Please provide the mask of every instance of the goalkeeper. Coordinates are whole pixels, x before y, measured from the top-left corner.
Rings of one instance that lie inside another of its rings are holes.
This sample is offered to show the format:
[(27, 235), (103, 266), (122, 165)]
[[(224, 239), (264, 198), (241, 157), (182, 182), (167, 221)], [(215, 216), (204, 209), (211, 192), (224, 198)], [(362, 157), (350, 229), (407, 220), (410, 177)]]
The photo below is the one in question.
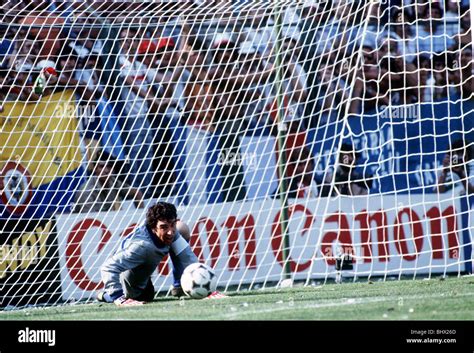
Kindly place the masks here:
[[(101, 276), (105, 287), (103, 291), (98, 293), (97, 300), (105, 302), (113, 302), (119, 306), (139, 305), (153, 300), (155, 295), (154, 287), (151, 280), (151, 276), (165, 255), (169, 253), (173, 263), (174, 288), (175, 292), (180, 290), (179, 284), (182, 273), (187, 266), (199, 261), (188, 244), (189, 231), (184, 223), (178, 221), (176, 208), (171, 203), (159, 202), (147, 210), (145, 224), (138, 228), (129, 236), (122, 241), (119, 248), (101, 267)], [(176, 230), (179, 223), (181, 232), (185, 233), (186, 239)]]

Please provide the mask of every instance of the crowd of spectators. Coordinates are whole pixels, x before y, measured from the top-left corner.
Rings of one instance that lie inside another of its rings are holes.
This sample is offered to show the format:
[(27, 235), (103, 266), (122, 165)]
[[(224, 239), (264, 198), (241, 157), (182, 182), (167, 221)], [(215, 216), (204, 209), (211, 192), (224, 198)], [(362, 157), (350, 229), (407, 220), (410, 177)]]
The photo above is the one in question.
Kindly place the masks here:
[[(359, 114), (382, 106), (472, 98), (473, 81), (469, 1), (388, 1), (374, 4), (369, 14), (366, 1), (306, 1), (296, 6), (287, 6), (276, 13), (271, 6), (246, 6), (244, 0), (240, 9), (218, 1), (206, 2), (207, 10), (201, 12), (199, 1), (167, 4), (98, 2), (16, 1), (3, 2), (0, 51), (0, 100), (33, 102), (64, 89), (75, 90), (81, 128), (91, 175), (101, 182), (97, 161), (103, 150), (107, 150), (110, 164), (106, 169), (122, 179), (107, 184), (121, 183), (127, 186), (124, 196), (139, 199), (161, 195), (174, 182), (170, 125), (172, 119), (211, 131), (224, 131), (229, 135), (263, 129), (276, 136), (278, 117), (287, 124), (289, 133), (294, 135), (344, 118), (348, 114)], [(290, 169), (300, 176), (290, 182), (296, 196), (303, 185), (308, 190), (302, 194), (317, 194), (309, 172), (314, 169), (314, 163), (302, 147), (288, 150), (288, 158), (297, 164), (306, 163)], [(335, 179), (341, 183), (332, 191), (321, 185), (322, 194), (364, 194), (371, 187), (364, 182), (348, 187), (343, 184), (348, 180), (364, 178), (353, 174), (347, 164), (342, 163)], [(100, 116), (116, 117), (117, 127), (112, 147), (105, 146), (100, 135)], [(45, 74), (45, 89), (37, 90), (37, 77)], [(123, 150), (115, 149), (121, 143)]]

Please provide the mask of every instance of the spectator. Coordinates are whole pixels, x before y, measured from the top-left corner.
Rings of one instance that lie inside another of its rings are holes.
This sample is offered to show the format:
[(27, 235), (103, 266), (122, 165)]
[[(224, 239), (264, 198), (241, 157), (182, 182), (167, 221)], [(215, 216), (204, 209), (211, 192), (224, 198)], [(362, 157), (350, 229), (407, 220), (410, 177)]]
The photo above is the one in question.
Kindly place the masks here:
[(381, 76), (381, 69), (377, 61), (378, 52), (368, 43), (363, 46), (362, 51), (363, 56), (362, 67), (358, 72), (356, 78), (349, 112), (352, 114), (358, 114), (375, 109), (378, 106), (388, 105), (390, 102), (388, 95), (381, 96), (380, 91), (381, 90), (379, 79)]
[(0, 29), (0, 69), (4, 69), (12, 66), (9, 62), (10, 58), (13, 58), (11, 54), (13, 53), (15, 45), (15, 43), (12, 39), (13, 36), (12, 36), (10, 32), (5, 29), (1, 28)]
[(460, 67), (460, 83), (461, 97), (464, 99), (472, 99), (473, 95), (474, 85), (474, 77), (472, 53), (472, 48), (468, 46), (463, 49), (460, 52), (456, 53), (459, 57)]
[(82, 106), (87, 106), (92, 98), (93, 100), (96, 94), (95, 90), (89, 89), (87, 83), (81, 81), (76, 78), (76, 71), (78, 67), (78, 62), (79, 58), (76, 52), (71, 47), (67, 46), (61, 51), (58, 61), (59, 75), (56, 87), (50, 87), (51, 91), (45, 91), (44, 95), (46, 95), (52, 91), (64, 90), (65, 89), (70, 89), (74, 90), (78, 99), (78, 104)]
[(74, 27), (72, 27), (73, 32), (69, 36), (70, 38), (74, 38), (73, 47), (78, 52), (79, 56), (86, 55), (91, 52), (99, 53), (102, 51), (103, 41), (98, 39), (100, 30), (97, 26), (94, 26), (95, 22), (94, 18), (96, 15), (89, 9), (90, 5), (79, 2), (74, 2), (70, 8), (72, 9), (67, 17), (74, 23)]
[(137, 189), (132, 187), (128, 184), (119, 180), (115, 175), (113, 171), (114, 164), (109, 154), (103, 152), (98, 154), (97, 158), (92, 164), (91, 175), (88, 177), (87, 182), (83, 183), (80, 188), (76, 193), (73, 212), (82, 212), (80, 213), (115, 211), (121, 210), (123, 200), (133, 199), (137, 208), (144, 208), (143, 199), (143, 194)]
[(460, 19), (463, 14), (463, 12), (461, 8), (462, 6), (459, 1), (448, 0), (444, 0), (444, 15), (443, 19), (446, 23), (446, 33), (451, 37), (458, 35), (460, 32)]
[(11, 52), (8, 56), (9, 62), (9, 67), (19, 67), (24, 64), (34, 67), (35, 63), (35, 60), (38, 56), (40, 48), (38, 42), (34, 40), (32, 36), (28, 36), (25, 30), (21, 30), (17, 38), (15, 38), (12, 54)]
[(79, 82), (83, 82), (90, 91), (94, 91), (101, 96), (103, 95), (107, 95), (105, 88), (101, 82), (100, 79), (102, 73), (101, 70), (101, 63), (99, 53), (95, 52), (89, 52), (85, 58), (83, 66), (81, 69), (75, 70), (75, 79), (79, 81)]
[[(220, 33), (213, 39), (212, 49), (209, 51), (212, 56), (211, 61), (211, 67), (205, 68), (206, 57), (196, 57), (194, 63), (188, 61), (187, 65), (192, 74), (198, 81), (200, 85), (205, 87), (210, 84), (207, 88), (206, 96), (212, 96), (208, 103), (214, 110), (212, 117), (213, 123), (224, 123), (232, 130), (241, 132), (243, 128), (242, 124), (248, 124), (247, 120), (243, 119), (248, 112), (248, 106), (249, 102), (256, 101), (260, 93), (256, 90), (248, 89), (255, 85), (265, 81), (270, 75), (272, 68), (270, 65), (264, 69), (262, 67), (256, 68), (255, 65), (248, 65), (253, 61), (256, 51), (246, 53), (239, 56), (239, 47), (229, 34), (225, 33)], [(239, 61), (246, 57), (243, 62)], [(245, 50), (249, 51), (250, 47)]]
[[(74, 69), (74, 78), (83, 89), (87, 91), (89, 99), (79, 99), (78, 104), (80, 108), (78, 111), (81, 122), (81, 134), (85, 144), (87, 161), (94, 161), (98, 152), (100, 144), (106, 150), (122, 160), (125, 159), (123, 149), (123, 145), (120, 136), (117, 120), (105, 86), (101, 83), (100, 79), (102, 74), (100, 57), (95, 51), (90, 53), (85, 57), (82, 69)], [(73, 48), (74, 55), (78, 54)]]
[(253, 60), (257, 55), (254, 50), (247, 49), (248, 53), (243, 54), (242, 50), (229, 33), (217, 33), (213, 39), (211, 48), (207, 49), (205, 44), (198, 35), (191, 39), (191, 30), (189, 26), (185, 26), (183, 41), (187, 43), (183, 52), (182, 61), (185, 66), (182, 78), (185, 83), (184, 88), (187, 100), (184, 106), (184, 114), (189, 122), (194, 124), (205, 125), (206, 129), (214, 130), (220, 123), (227, 124), (227, 128), (242, 131), (241, 127), (233, 122), (243, 123), (244, 119), (240, 119), (249, 114), (249, 107), (258, 95), (255, 90), (248, 88), (263, 81)]
[(434, 97), (433, 97), (435, 101), (444, 101), (452, 97), (452, 98), (456, 97), (457, 93), (456, 91), (457, 87), (452, 84), (456, 83), (449, 80), (449, 75), (453, 72), (458, 70), (448, 70), (447, 64), (448, 65), (453, 61), (452, 56), (450, 53), (445, 52), (438, 55), (434, 54), (432, 60), (434, 64), (434, 69), (433, 74), (435, 82), (434, 93)]
[(320, 109), (315, 103), (319, 97), (319, 92), (320, 88), (319, 83), (320, 58), (326, 53), (330, 52), (338, 35), (338, 24), (333, 13), (334, 7), (332, 1), (305, 1), (300, 11), (300, 19), (299, 28), (300, 36), (298, 43), (301, 49), (301, 55), (297, 58), (307, 74), (307, 91), (308, 99), (304, 106), (304, 115), (309, 118), (308, 127), (315, 127), (319, 125), (318, 116), (321, 114)]
[(22, 101), (33, 102), (38, 101), (41, 97), (34, 93), (33, 87), (34, 81), (33, 72), (33, 68), (29, 63), (24, 63), (5, 72), (3, 80), (5, 87), (2, 87), (4, 96), (6, 101)]
[(285, 93), (291, 95), (291, 101), (295, 103), (304, 103), (307, 98), (307, 75), (305, 70), (298, 62), (301, 55), (301, 49), (298, 45), (299, 41), (299, 36), (294, 33), (284, 39), (282, 47), (282, 63), (284, 68), (283, 81), (283, 86), (286, 91)]
[(434, 98), (435, 90), (435, 83), (436, 83), (431, 66), (433, 65), (431, 58), (432, 57), (425, 54), (421, 54), (418, 56), (417, 63), (418, 63), (417, 72), (419, 76), (418, 87), (419, 93), (419, 102), (433, 102)]
[(440, 53), (446, 51), (455, 43), (451, 35), (448, 34), (446, 25), (443, 16), (443, 11), (439, 3), (432, 2), (427, 4), (426, 8), (422, 16), (418, 21), (418, 29), (417, 34), (419, 50), (420, 53)]
[(459, 34), (455, 36), (455, 43), (452, 50), (458, 50), (467, 46), (472, 46), (472, 32), (470, 18), (470, 9), (466, 8), (466, 9), (461, 15), (461, 29)]
[(150, 40), (143, 40), (138, 47), (138, 51), (137, 60), (146, 66), (146, 75), (145, 79), (150, 86), (150, 92), (153, 98), (149, 99), (150, 105), (150, 112), (148, 116), (153, 133), (153, 148), (154, 152), (153, 165), (155, 172), (153, 184), (160, 188), (158, 192), (163, 193), (165, 188), (173, 189), (173, 167), (174, 163), (171, 157), (173, 148), (173, 144), (168, 141), (172, 141), (172, 132), (169, 125), (171, 120), (179, 121), (180, 116), (179, 95), (183, 93), (182, 87), (180, 85), (177, 92), (173, 92), (178, 86), (178, 81), (183, 71), (183, 67), (179, 64), (182, 44), (178, 47), (172, 37), (162, 37), (157, 39), (156, 43)]
[(5, 101), (8, 94), (9, 89), (7, 88), (8, 76), (8, 72), (6, 69), (0, 68), (0, 105), (1, 107), (0, 112), (3, 112), (3, 105)]
[[(347, 196), (367, 195), (372, 185), (372, 178), (369, 176), (364, 176), (356, 171), (357, 163), (360, 156), (359, 152), (356, 151), (352, 145), (343, 142), (339, 157), (339, 161), (335, 177), (333, 174), (328, 174), (322, 188), (321, 194), (323, 196), (349, 195)], [(331, 184), (334, 177), (334, 185)]]
[[(267, 115), (264, 110), (268, 95), (272, 88), (268, 82), (273, 66), (266, 61), (257, 51), (253, 46), (251, 42), (243, 42), (235, 48), (236, 53), (235, 60), (235, 66), (226, 71), (221, 82), (213, 86), (216, 94), (216, 106), (222, 108), (222, 114), (216, 114), (216, 121), (224, 121), (227, 116), (231, 120), (238, 121), (246, 126), (250, 123), (261, 123), (265, 124)], [(240, 128), (244, 128), (242, 124)]]
[(338, 120), (342, 115), (338, 114), (338, 110), (341, 111), (341, 109), (338, 109), (347, 98), (347, 95), (344, 90), (345, 88), (345, 83), (342, 78), (338, 73), (340, 68), (338, 68), (328, 63), (319, 70), (318, 73), (319, 91), (317, 103), (318, 110), (321, 112), (321, 116), (318, 120), (320, 124), (333, 122)]
[[(234, 116), (237, 112), (232, 110), (239, 103), (236, 98), (241, 93), (238, 88), (249, 84), (254, 80), (259, 80), (258, 75), (243, 75), (239, 73), (240, 69), (238, 65), (238, 46), (229, 34), (219, 34), (213, 40), (212, 49), (208, 51), (206, 57), (193, 49), (189, 54), (186, 61), (186, 66), (191, 73), (192, 81), (191, 90), (187, 94), (191, 93), (195, 97), (200, 97), (197, 110), (202, 114), (203, 110), (206, 115), (200, 114), (199, 118), (204, 118), (208, 129), (218, 132), (218, 144), (221, 151), (227, 155), (239, 153), (241, 133), (247, 130), (248, 120)], [(222, 200), (227, 201), (243, 200), (246, 196), (243, 171), (243, 166), (238, 164), (223, 165), (221, 169), (222, 183)], [(204, 109), (200, 107), (209, 107)]]
[[(301, 124), (303, 120), (304, 111), (304, 107), (308, 98), (307, 75), (305, 69), (296, 61), (300, 54), (300, 48), (297, 47), (298, 42), (297, 37), (290, 36), (284, 39), (281, 50), (281, 55), (282, 59), (280, 71), (281, 75), (281, 83), (276, 81), (277, 79), (276, 74), (272, 75), (272, 79), (275, 83), (272, 92), (272, 96), (267, 107), (271, 117), (275, 121), (276, 117), (279, 112), (279, 106), (277, 98), (277, 93), (282, 95), (285, 116), (280, 118), (289, 123), (291, 129), (297, 125), (299, 129), (304, 128)], [(282, 92), (278, 93), (278, 85), (281, 85)], [(276, 71), (276, 67), (273, 71)]]
[(332, 1), (324, 1), (320, 2), (314, 1), (306, 1), (301, 11), (301, 20), (299, 25), (302, 38), (300, 42), (304, 43), (305, 52), (303, 53), (305, 58), (309, 59), (313, 57), (319, 56), (330, 51), (335, 43), (335, 38), (338, 34), (339, 30), (338, 20), (333, 11)]
[(251, 42), (246, 41), (241, 43), (239, 49), (239, 60), (238, 64), (240, 69), (239, 74), (244, 77), (251, 78), (241, 84), (240, 90), (237, 95), (237, 101), (235, 104), (235, 116), (244, 117), (256, 124), (260, 124), (264, 125), (268, 123), (268, 115), (265, 111), (265, 107), (271, 94), (273, 86), (269, 80), (270, 76), (273, 71), (273, 65), (266, 60), (257, 50)]
[(275, 42), (275, 31), (273, 25), (269, 23), (270, 17), (268, 8), (259, 8), (261, 7), (249, 9), (244, 15), (244, 25), (239, 35), (238, 41), (241, 43), (246, 42), (250, 42), (256, 49), (260, 55), (270, 55)]
[[(190, 40), (189, 35), (189, 28), (185, 27), (182, 32), (182, 36), (177, 45), (171, 37), (158, 38), (158, 49), (161, 46), (164, 50), (164, 54), (158, 56), (159, 64), (157, 68), (157, 73), (158, 79), (162, 81), (159, 85), (159, 89), (166, 98), (170, 99), (170, 103), (167, 107), (166, 114), (171, 119), (182, 115), (186, 115), (185, 119), (188, 120), (188, 114), (200, 114), (192, 108), (187, 109), (190, 98), (186, 99), (186, 89), (193, 84), (191, 78), (191, 73), (186, 66), (191, 52), (189, 44)], [(149, 66), (153, 66), (151, 62)]]
[(388, 98), (389, 104), (411, 104), (418, 100), (416, 88), (417, 88), (417, 82), (416, 67), (412, 64), (405, 62), (404, 57), (399, 51), (398, 44), (395, 39), (390, 37), (382, 41), (379, 52), (381, 59), (379, 62), (380, 71), (379, 72), (379, 81), (380, 89), (379, 96)]
[(152, 109), (155, 113), (157, 111), (163, 113), (177, 107), (177, 102), (171, 98), (172, 94), (171, 81), (176, 80), (180, 72), (175, 70), (179, 61), (174, 40), (170, 37), (158, 38), (157, 44), (150, 40), (142, 40), (138, 48), (138, 53), (136, 57), (137, 61), (143, 64), (143, 68), (148, 91), (141, 94), (146, 98)]
[(379, 39), (382, 37), (386, 37), (386, 27), (385, 25), (386, 21), (381, 22), (384, 17), (384, 13), (388, 16), (389, 10), (384, 12), (381, 6), (381, 2), (377, 2), (372, 6), (372, 10), (368, 17), (367, 30), (364, 36), (364, 45), (368, 45), (376, 49)]
[[(91, 86), (90, 81), (89, 83), (81, 81), (84, 78), (77, 69), (78, 65), (78, 56), (76, 51), (70, 46), (66, 46), (62, 51), (58, 61), (60, 73), (55, 86), (50, 85), (46, 86), (43, 94), (47, 95), (57, 91), (68, 89), (74, 91), (77, 105), (76, 113), (81, 129), (81, 136), (85, 144), (86, 161), (92, 161), (98, 144), (99, 136), (98, 132), (100, 124), (100, 117), (96, 117), (97, 100), (100, 94), (96, 86)], [(42, 61), (40, 64), (47, 65), (49, 64)]]
[(120, 72), (116, 85), (119, 89), (120, 101), (122, 105), (122, 130), (124, 143), (130, 157), (130, 172), (128, 175), (127, 182), (136, 188), (150, 192), (145, 196), (153, 196), (153, 188), (149, 187), (152, 183), (154, 172), (152, 166), (154, 152), (152, 148), (153, 142), (152, 132), (148, 118), (149, 110), (149, 105), (148, 101), (153, 99), (150, 89), (150, 83), (146, 79), (147, 71), (147, 67), (136, 59), (136, 55), (139, 47), (138, 32), (134, 27), (120, 31), (120, 35), (122, 51), (121, 55), (119, 56)]
[(23, 29), (18, 32), (14, 41), (8, 45), (8, 51), (5, 56), (4, 64), (6, 69), (3, 82), (4, 88), (5, 99), (11, 101), (19, 100), (33, 102), (39, 100), (41, 96), (34, 92), (34, 83), (36, 78), (39, 73), (35, 68), (35, 62), (39, 53), (39, 48), (37, 43), (28, 35), (26, 30)]
[(19, 24), (25, 27), (33, 25), (38, 27), (31, 27), (28, 34), (40, 46), (38, 56), (40, 60), (45, 59), (49, 59), (57, 53), (62, 48), (59, 40), (61, 27), (64, 23), (64, 19), (49, 11), (49, 3), (45, 1), (33, 0), (25, 2), (21, 10), (16, 19)]
[(445, 12), (444, 17), (447, 22), (456, 22), (459, 20), (460, 14), (460, 6), (461, 6), (458, 1), (448, 0), (444, 0), (444, 10)]
[(300, 148), (295, 148), (290, 155), (288, 159), (288, 175), (290, 175), (288, 188), (288, 198), (315, 198), (319, 196), (318, 187), (313, 177), (314, 175), (315, 164), (310, 152), (305, 146)]
[(177, 98), (176, 93), (180, 92), (180, 87), (183, 93), (179, 100), (180, 107), (183, 113), (182, 116), (183, 123), (200, 126), (205, 129), (212, 131), (214, 127), (215, 102), (212, 84), (214, 76), (209, 80), (207, 76), (216, 75), (216, 70), (209, 74), (209, 70), (215, 70), (215, 68), (211, 68), (207, 61), (209, 52), (202, 37), (191, 32), (192, 28), (186, 24), (183, 27), (183, 36), (182, 41), (183, 45), (180, 63), (183, 67), (182, 74), (176, 84), (178, 89), (173, 97)]
[(392, 38), (396, 41), (399, 51), (407, 63), (413, 63), (416, 58), (417, 51), (416, 46), (416, 40), (413, 31), (412, 26), (409, 24), (414, 21), (409, 15), (407, 10), (402, 10), (395, 12), (394, 19), (395, 24), (392, 26), (393, 30), (391, 33)]
[(438, 184), (435, 188), (435, 191), (442, 193), (452, 190), (458, 190), (462, 193), (470, 194), (474, 193), (474, 167), (472, 150), (472, 146), (461, 139), (453, 142), (451, 146), (450, 151), (445, 154), (442, 165), (442, 171), (438, 179)]

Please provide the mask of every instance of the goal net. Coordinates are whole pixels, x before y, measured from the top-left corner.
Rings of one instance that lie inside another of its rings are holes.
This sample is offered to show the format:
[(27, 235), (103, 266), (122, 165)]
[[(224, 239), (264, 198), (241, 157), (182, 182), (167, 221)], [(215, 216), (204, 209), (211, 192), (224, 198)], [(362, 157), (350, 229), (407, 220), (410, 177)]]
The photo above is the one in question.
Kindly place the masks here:
[[(309, 285), (376, 278), (384, 280), (466, 274), (472, 271), (472, 244), (474, 188), (474, 137), (471, 9), (469, 1), (387, 0), (379, 1), (319, 0), (309, 1), (75, 2), (41, 1), (1, 1), (0, 40), (0, 307), (5, 308), (92, 300), (101, 288), (100, 267), (123, 239), (145, 220), (145, 210), (159, 200), (175, 203), (179, 216), (190, 228), (190, 243), (199, 260), (215, 268), (222, 291), (251, 289), (281, 285), (284, 280)], [(165, 258), (152, 278), (157, 291), (166, 295), (173, 284), (171, 260)]]

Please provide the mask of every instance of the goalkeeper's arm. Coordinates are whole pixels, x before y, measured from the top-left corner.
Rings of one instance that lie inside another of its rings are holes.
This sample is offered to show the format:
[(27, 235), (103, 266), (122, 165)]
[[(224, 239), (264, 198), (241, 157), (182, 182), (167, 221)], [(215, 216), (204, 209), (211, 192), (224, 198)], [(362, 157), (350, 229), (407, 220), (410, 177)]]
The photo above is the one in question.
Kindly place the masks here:
[(200, 261), (198, 259), (192, 250), (189, 244), (190, 238), (190, 231), (188, 226), (182, 221), (177, 221), (177, 227), (178, 233), (171, 247), (170, 256), (173, 266), (174, 287), (180, 287), (180, 282), (181, 276), (185, 268), (189, 265)]

